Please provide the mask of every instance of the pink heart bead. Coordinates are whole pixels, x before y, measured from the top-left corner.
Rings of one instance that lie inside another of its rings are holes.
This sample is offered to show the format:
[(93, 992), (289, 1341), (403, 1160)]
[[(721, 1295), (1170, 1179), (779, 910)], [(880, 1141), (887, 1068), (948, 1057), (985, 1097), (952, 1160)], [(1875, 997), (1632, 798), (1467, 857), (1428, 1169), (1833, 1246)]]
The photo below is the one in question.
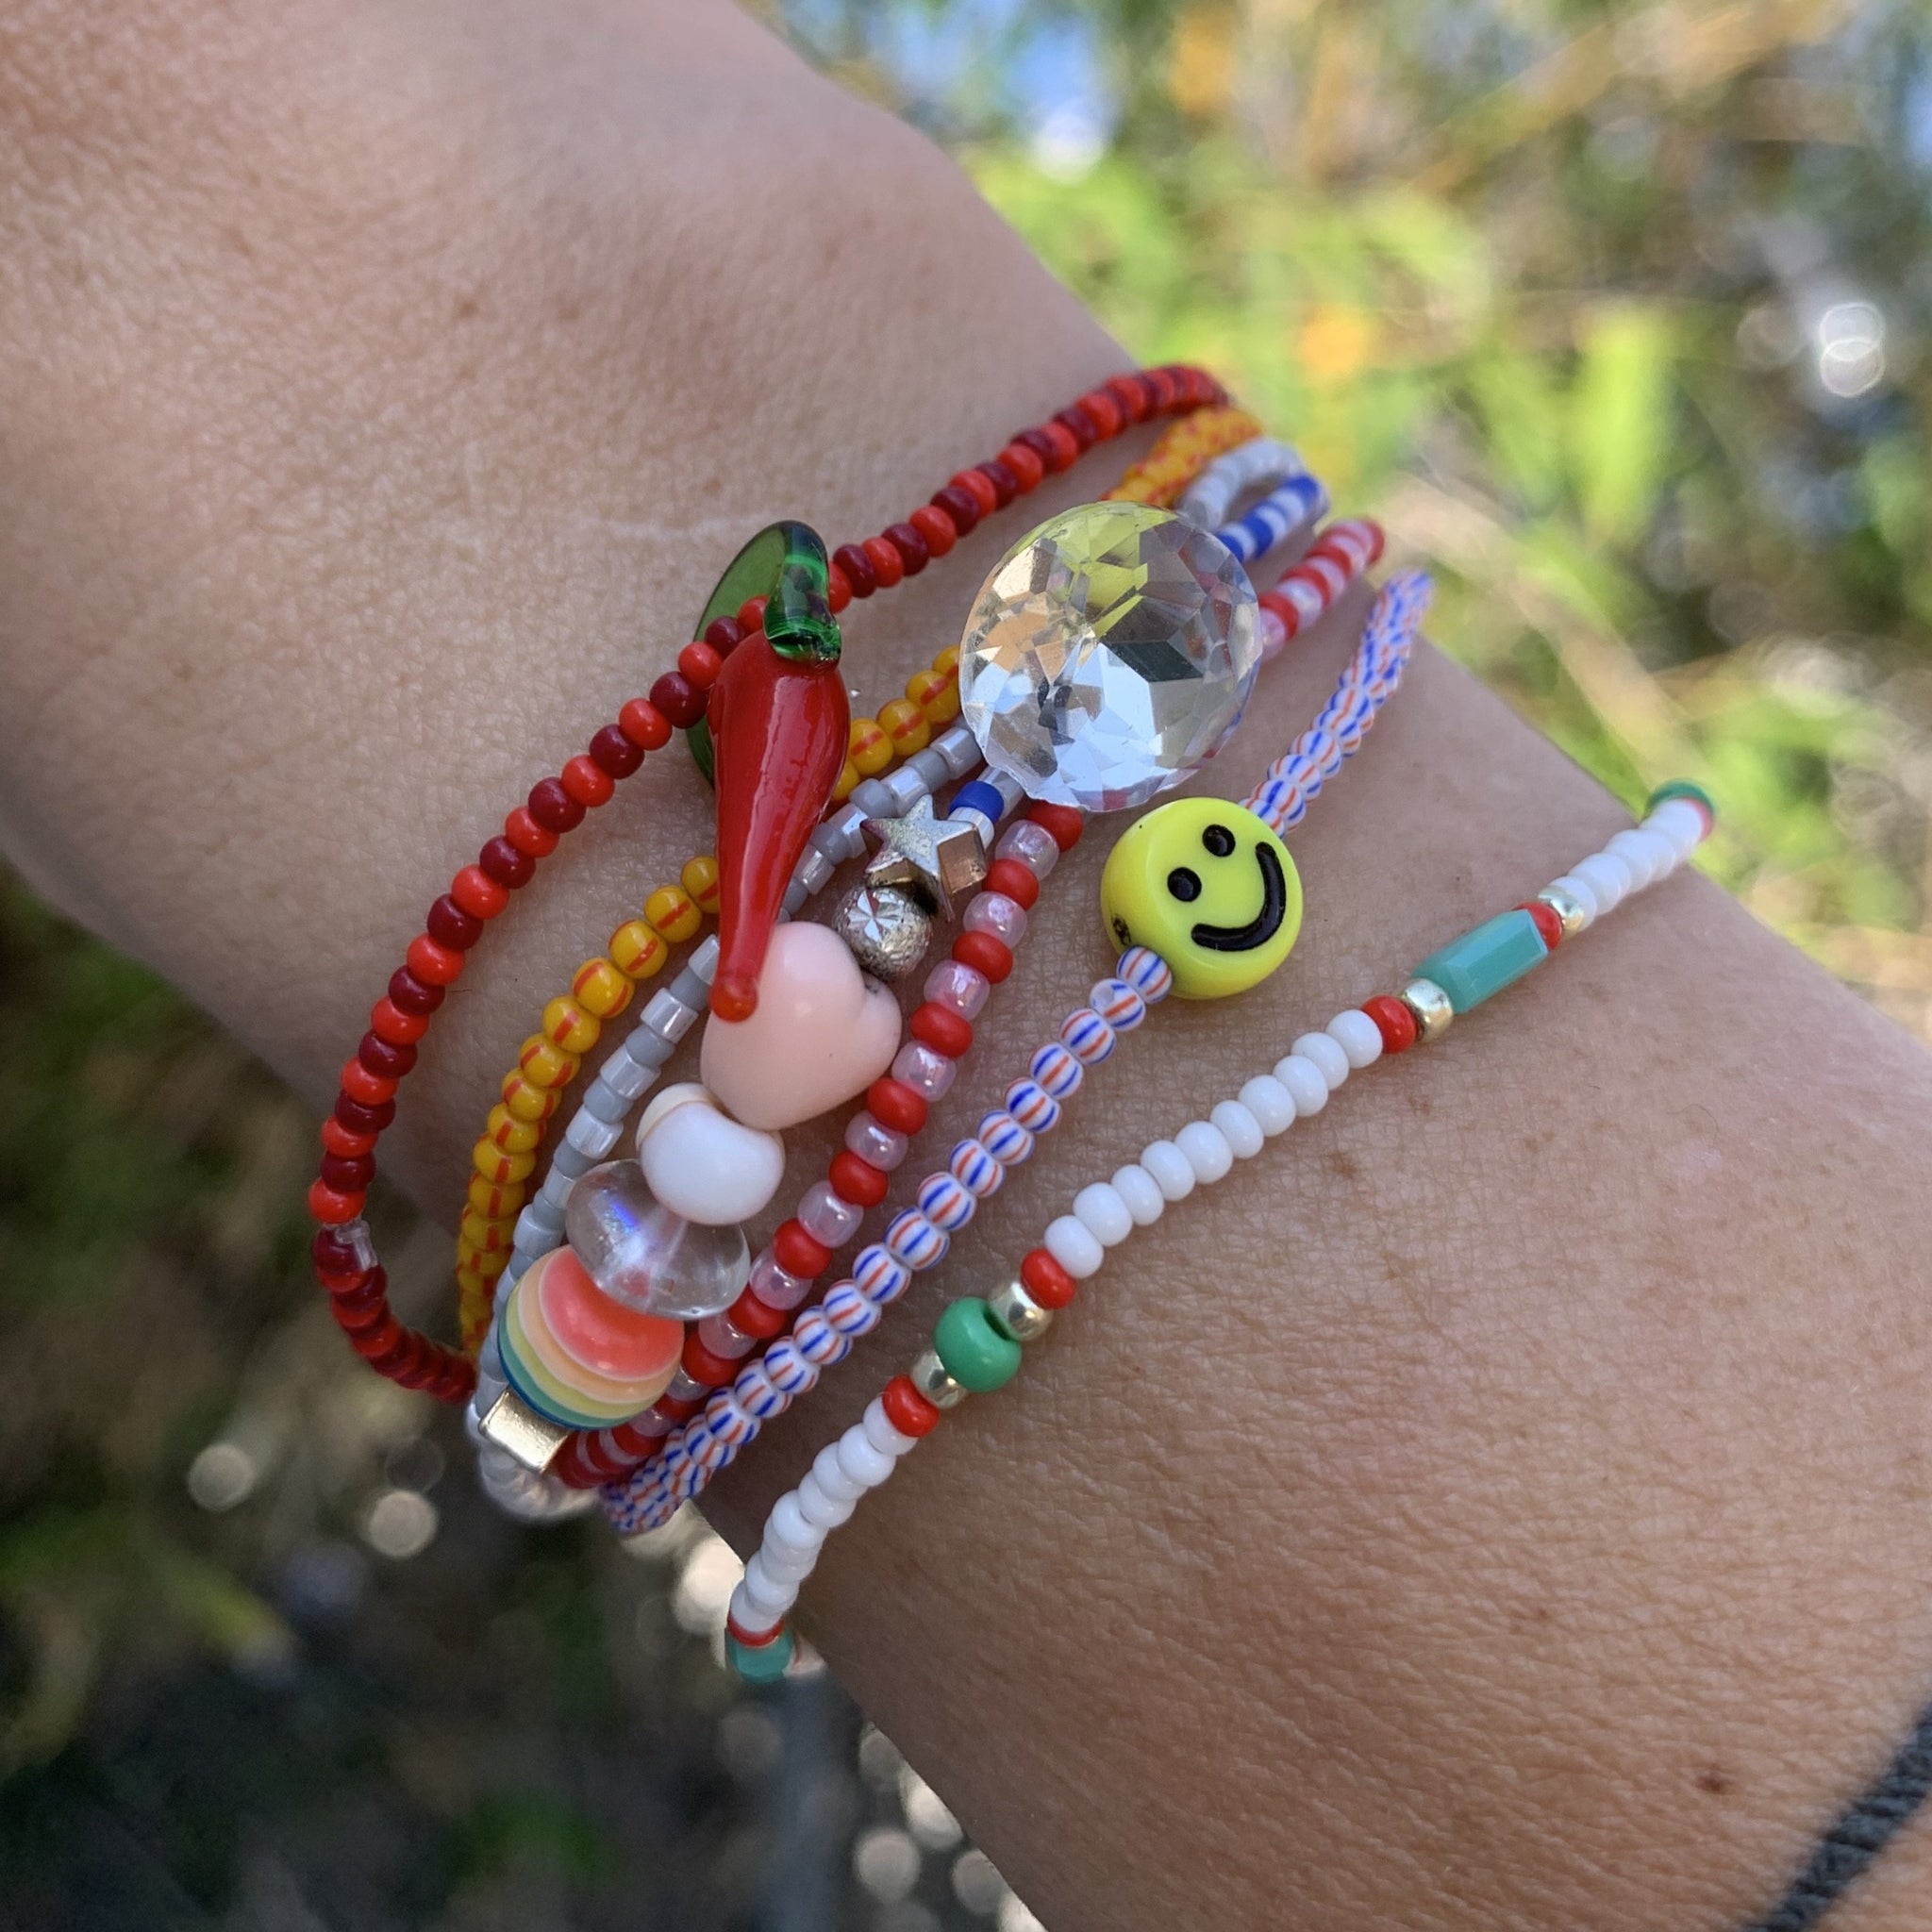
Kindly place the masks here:
[(863, 1091), (889, 1069), (899, 1044), (902, 1015), (889, 989), (865, 975), (841, 940), (822, 925), (791, 922), (775, 930), (759, 978), (757, 1008), (748, 1020), (731, 1023), (711, 1015), (707, 1024), (700, 1062), (703, 1081), (731, 1114), (747, 1126), (772, 1130), (813, 1119)]

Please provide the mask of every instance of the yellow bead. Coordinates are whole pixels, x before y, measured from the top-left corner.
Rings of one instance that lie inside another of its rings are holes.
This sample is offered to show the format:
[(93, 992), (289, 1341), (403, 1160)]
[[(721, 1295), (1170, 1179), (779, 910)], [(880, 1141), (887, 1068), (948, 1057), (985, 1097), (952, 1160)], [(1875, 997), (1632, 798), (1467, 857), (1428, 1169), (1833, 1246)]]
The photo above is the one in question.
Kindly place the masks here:
[(1284, 961), (1297, 938), (1302, 916), (1302, 891), (1294, 862), (1275, 833), (1255, 814), (1227, 801), (1205, 797), (1174, 800), (1147, 812), (1121, 837), (1108, 858), (1101, 883), (1102, 914), (1110, 942), (1116, 946), (1144, 945), (1162, 957), (1174, 974), (1174, 991), (1182, 998), (1215, 998), (1241, 991), (1267, 976)]
[(612, 934), (608, 948), (608, 956), (621, 971), (634, 981), (653, 976), (663, 968), (669, 957), (669, 947), (663, 938), (641, 918), (625, 923)]
[(493, 1219), (484, 1216), (471, 1208), (466, 1210), (459, 1224), (459, 1230), (464, 1240), (483, 1253), (493, 1253), (507, 1249), (511, 1245), (515, 1216)]
[(832, 798), (835, 803), (842, 803), (861, 781), (862, 775), (857, 764), (849, 757), (842, 767), (833, 788)]
[(513, 1070), (505, 1076), (502, 1088), (502, 1105), (519, 1121), (533, 1123), (545, 1122), (559, 1105), (560, 1096), (558, 1091), (539, 1087), (527, 1080), (519, 1070)]
[(491, 1108), (486, 1124), (486, 1141), (513, 1155), (527, 1154), (540, 1145), (542, 1139), (541, 1128), (525, 1118), (511, 1113), (508, 1107), (500, 1103)]
[(644, 919), (670, 942), (680, 943), (693, 937), (701, 924), (702, 916), (696, 904), (681, 886), (660, 887), (648, 897), (644, 908)]
[(494, 1184), (475, 1174), (468, 1186), (468, 1200), (470, 1208), (487, 1218), (495, 1219), (513, 1215), (523, 1207), (527, 1190), (520, 1183)]
[(609, 959), (600, 957), (584, 962), (572, 982), (572, 995), (586, 1011), (600, 1021), (607, 1020), (623, 1011), (631, 1000), (634, 991), (632, 984)]
[(906, 697), (917, 707), (929, 726), (946, 723), (958, 713), (960, 706), (956, 676), (934, 669), (914, 674), (906, 686)]
[(960, 647), (955, 643), (938, 654), (932, 661), (931, 670), (949, 675), (957, 680), (958, 668), (960, 656)]
[(500, 1184), (525, 1180), (535, 1167), (535, 1152), (523, 1150), (508, 1151), (487, 1134), (473, 1146), (473, 1164), (476, 1173), (490, 1181)]
[(533, 1034), (525, 1039), (520, 1050), (518, 1069), (533, 1086), (544, 1089), (562, 1088), (574, 1079), (581, 1064), (580, 1056), (556, 1045), (542, 1034)]
[(458, 1264), (456, 1272), (459, 1286), (468, 1287), (472, 1281), (485, 1289), (504, 1272), (509, 1258), (509, 1251), (501, 1249), (487, 1253), (476, 1248), (466, 1240), (459, 1240), (458, 1247)]
[(848, 756), (862, 776), (874, 776), (885, 770), (892, 762), (893, 751), (891, 740), (879, 721), (865, 716), (852, 720), (848, 736)]
[(719, 868), (716, 858), (705, 853), (687, 860), (681, 871), (679, 883), (706, 916), (715, 917), (720, 909)]
[(599, 1022), (568, 995), (560, 995), (547, 1003), (543, 1010), (541, 1030), (545, 1039), (568, 1054), (580, 1056), (595, 1045), (601, 1032)]
[(930, 727), (918, 705), (908, 699), (901, 698), (892, 701), (881, 708), (877, 722), (889, 737), (893, 753), (901, 758), (909, 757), (925, 746), (930, 737)]

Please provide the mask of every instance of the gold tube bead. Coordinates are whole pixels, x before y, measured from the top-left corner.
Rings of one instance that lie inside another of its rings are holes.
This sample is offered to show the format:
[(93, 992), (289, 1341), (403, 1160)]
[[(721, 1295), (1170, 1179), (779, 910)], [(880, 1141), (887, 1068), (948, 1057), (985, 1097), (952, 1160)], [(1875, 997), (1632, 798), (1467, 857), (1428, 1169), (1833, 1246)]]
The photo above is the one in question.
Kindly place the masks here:
[(1008, 1277), (987, 1295), (989, 1312), (995, 1324), (1013, 1341), (1026, 1343), (1043, 1335), (1053, 1323), (1053, 1311), (1039, 1304), (1017, 1277)]
[(1448, 1029), (1455, 1016), (1449, 996), (1440, 985), (1426, 978), (1416, 977), (1405, 986), (1398, 997), (1416, 1020), (1419, 1041), (1425, 1043), (1438, 1038)]
[(525, 1404), (513, 1391), (507, 1389), (479, 1422), (480, 1432), (487, 1441), (507, 1451), (523, 1467), (540, 1474), (545, 1472), (571, 1432), (567, 1428), (541, 1415)]
[(909, 1379), (920, 1393), (937, 1408), (949, 1409), (962, 1402), (968, 1391), (951, 1375), (935, 1350), (927, 1349), (917, 1357), (908, 1372)]
[(1584, 930), (1588, 923), (1588, 915), (1581, 902), (1564, 887), (1553, 884), (1537, 893), (1536, 898), (1557, 914), (1565, 941), (1575, 937)]

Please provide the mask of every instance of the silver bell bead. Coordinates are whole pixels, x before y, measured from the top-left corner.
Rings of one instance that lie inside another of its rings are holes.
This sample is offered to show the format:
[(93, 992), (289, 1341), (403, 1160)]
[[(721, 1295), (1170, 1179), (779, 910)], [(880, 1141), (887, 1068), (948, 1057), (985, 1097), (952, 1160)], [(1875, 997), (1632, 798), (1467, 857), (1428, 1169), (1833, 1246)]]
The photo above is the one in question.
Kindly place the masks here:
[(903, 980), (920, 966), (930, 945), (934, 916), (911, 893), (896, 886), (860, 883), (846, 892), (836, 905), (831, 922), (833, 929), (844, 941), (862, 971), (889, 983)]

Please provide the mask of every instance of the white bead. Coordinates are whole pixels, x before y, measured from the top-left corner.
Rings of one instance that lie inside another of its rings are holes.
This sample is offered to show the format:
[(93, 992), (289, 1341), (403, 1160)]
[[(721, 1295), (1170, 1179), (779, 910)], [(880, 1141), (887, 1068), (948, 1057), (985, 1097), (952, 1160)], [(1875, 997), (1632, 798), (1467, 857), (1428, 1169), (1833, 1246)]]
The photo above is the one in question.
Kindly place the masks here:
[(1136, 1224), (1141, 1226), (1151, 1225), (1163, 1215), (1166, 1203), (1160, 1187), (1143, 1167), (1136, 1164), (1121, 1167), (1111, 1177), (1111, 1185), (1125, 1203)]
[(740, 1587), (754, 1610), (774, 1622), (785, 1614), (796, 1601), (797, 1591), (795, 1585), (780, 1583), (767, 1573), (759, 1556), (754, 1555), (747, 1566)]
[(1584, 930), (1598, 917), (1601, 910), (1596, 893), (1586, 881), (1572, 872), (1552, 882), (1552, 888), (1566, 891), (1584, 910)]
[(1633, 889), (1634, 881), (1629, 868), (1623, 859), (1607, 850), (1590, 857), (1573, 868), (1574, 874), (1588, 885), (1594, 895), (1600, 916), (1612, 910)]
[(915, 1446), (917, 1439), (904, 1435), (888, 1418), (881, 1400), (875, 1397), (867, 1407), (862, 1424), (868, 1440), (874, 1447), (895, 1458), (903, 1456)]
[(1380, 1029), (1365, 1011), (1355, 1008), (1339, 1014), (1329, 1022), (1325, 1031), (1342, 1049), (1352, 1069), (1359, 1070), (1374, 1063), (1383, 1054), (1383, 1041)]
[(814, 1472), (809, 1472), (797, 1487), (799, 1506), (807, 1520), (828, 1530), (839, 1526), (849, 1519), (855, 1507), (855, 1500), (835, 1498), (828, 1494)]
[(837, 1504), (856, 1504), (868, 1486), (855, 1477), (841, 1464), (837, 1441), (824, 1445), (815, 1457), (810, 1474), (825, 1496)]
[(1184, 1127), (1174, 1136), (1175, 1142), (1191, 1165), (1198, 1181), (1210, 1184), (1224, 1176), (1233, 1165), (1234, 1154), (1225, 1136), (1209, 1122), (1196, 1120)]
[(1063, 1215), (1051, 1222), (1045, 1230), (1043, 1243), (1054, 1257), (1074, 1279), (1084, 1279), (1097, 1272), (1104, 1258), (1104, 1248), (1082, 1222), (1070, 1215)]
[(795, 1494), (788, 1491), (774, 1505), (765, 1526), (765, 1541), (800, 1552), (815, 1551), (823, 1544), (824, 1531), (807, 1520), (798, 1507)]
[(1320, 1112), (1327, 1102), (1329, 1088), (1320, 1069), (1311, 1061), (1298, 1054), (1291, 1054), (1275, 1064), (1274, 1074), (1292, 1096), (1299, 1116), (1307, 1117)]
[(1109, 1183), (1095, 1183), (1082, 1189), (1075, 1196), (1073, 1206), (1074, 1215), (1105, 1247), (1116, 1246), (1126, 1239), (1134, 1225), (1133, 1218), (1125, 1201)]
[(1696, 848), (1705, 836), (1705, 823), (1702, 814), (1694, 805), (1683, 798), (1672, 798), (1661, 803), (1643, 823), (1645, 827), (1669, 840), (1681, 859)]
[(810, 1552), (787, 1551), (775, 1547), (768, 1541), (758, 1553), (761, 1570), (775, 1584), (781, 1587), (796, 1587), (811, 1574), (817, 1560), (817, 1549)]
[(708, 1089), (699, 1083), (680, 1083), (661, 1090), (640, 1120), (636, 1144), (638, 1158), (652, 1192), (662, 1205), (690, 1221), (708, 1226), (733, 1226), (758, 1214), (775, 1194), (785, 1171), (785, 1146), (779, 1135), (744, 1126), (724, 1113)]
[(1341, 1045), (1325, 1032), (1303, 1034), (1292, 1042), (1291, 1053), (1312, 1062), (1321, 1074), (1329, 1091), (1333, 1091), (1345, 1082), (1350, 1071), (1349, 1058)]
[(1648, 887), (1674, 870), (1678, 861), (1676, 852), (1671, 841), (1657, 834), (1640, 827), (1618, 832), (1608, 842), (1607, 850), (1630, 866), (1638, 889)]
[(1222, 1101), (1210, 1110), (1209, 1120), (1227, 1142), (1236, 1158), (1241, 1159), (1251, 1158), (1260, 1152), (1266, 1138), (1257, 1117), (1240, 1101)]
[(1291, 1094), (1272, 1074), (1254, 1077), (1244, 1084), (1239, 1094), (1240, 1101), (1257, 1119), (1264, 1134), (1272, 1138), (1286, 1130), (1297, 1117), (1297, 1110)]
[(850, 1478), (866, 1489), (875, 1489), (891, 1475), (893, 1465), (893, 1457), (873, 1444), (861, 1424), (850, 1426), (839, 1440), (836, 1452), (839, 1465)]
[(1166, 1201), (1174, 1202), (1186, 1198), (1196, 1185), (1193, 1170), (1183, 1152), (1173, 1141), (1161, 1140), (1151, 1143), (1141, 1151), (1139, 1163), (1155, 1180)]
[(754, 1606), (741, 1582), (734, 1590), (729, 1607), (730, 1619), (749, 1634), (759, 1635), (775, 1628), (784, 1614), (769, 1615), (761, 1612)]

